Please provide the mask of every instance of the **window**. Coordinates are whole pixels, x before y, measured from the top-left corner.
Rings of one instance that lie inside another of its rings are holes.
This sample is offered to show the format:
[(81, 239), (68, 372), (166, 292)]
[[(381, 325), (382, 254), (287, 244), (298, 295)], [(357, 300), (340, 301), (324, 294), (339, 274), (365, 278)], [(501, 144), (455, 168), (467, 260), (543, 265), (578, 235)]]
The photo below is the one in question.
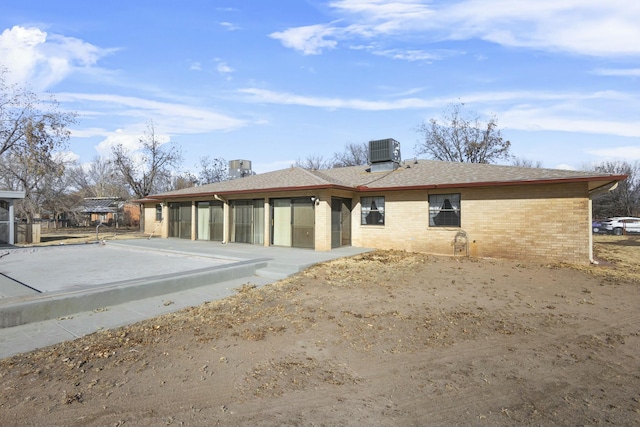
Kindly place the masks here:
[(155, 220), (158, 221), (162, 221), (162, 204), (156, 204), (155, 207)]
[(361, 197), (361, 225), (384, 225), (384, 197), (379, 196), (375, 197)]
[(454, 194), (443, 194), (429, 195), (429, 225), (433, 227), (460, 227), (460, 193)]

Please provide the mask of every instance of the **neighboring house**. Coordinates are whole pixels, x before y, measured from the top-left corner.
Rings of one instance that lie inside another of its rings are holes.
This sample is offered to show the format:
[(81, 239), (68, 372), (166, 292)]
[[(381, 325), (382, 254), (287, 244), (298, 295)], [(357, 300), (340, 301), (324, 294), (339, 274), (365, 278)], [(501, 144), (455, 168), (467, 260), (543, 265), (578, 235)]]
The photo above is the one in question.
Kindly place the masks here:
[(92, 225), (101, 224), (110, 225), (118, 222), (118, 216), (122, 211), (123, 202), (121, 198), (117, 197), (93, 197), (89, 198), (84, 198), (83, 205), (79, 208), (79, 212), (84, 215), (84, 225)]
[(0, 191), (0, 244), (5, 244), (14, 245), (16, 241), (16, 225), (15, 220), (14, 201), (24, 199), (25, 191)]
[(591, 196), (611, 189), (627, 176), (589, 172), (422, 160), (400, 161), (399, 153), (377, 156), (370, 151), (371, 165), (318, 170), (307, 170), (294, 167), (237, 179), (148, 196), (138, 202), (144, 206), (144, 232), (164, 237), (304, 248), (326, 251), (342, 246), (351, 246), (445, 254), (461, 253), (476, 257), (491, 257), (576, 263), (592, 262)]
[(123, 225), (128, 226), (138, 226), (140, 222), (140, 207), (139, 203), (125, 202), (123, 206)]

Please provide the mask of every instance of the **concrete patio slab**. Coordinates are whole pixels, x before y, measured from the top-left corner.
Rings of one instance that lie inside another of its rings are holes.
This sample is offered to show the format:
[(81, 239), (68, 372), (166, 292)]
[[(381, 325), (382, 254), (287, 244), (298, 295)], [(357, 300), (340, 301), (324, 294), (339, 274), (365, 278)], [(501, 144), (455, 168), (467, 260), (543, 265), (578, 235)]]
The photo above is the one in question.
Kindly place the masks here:
[(3, 249), (5, 255), (0, 257), (0, 358), (6, 357), (83, 336), (99, 330), (118, 327), (232, 295), (242, 285), (248, 283), (258, 286), (263, 286), (317, 263), (370, 251), (363, 248), (342, 247), (328, 252), (317, 252), (313, 250), (185, 240), (153, 238), (109, 241), (104, 244), (70, 245), (64, 247), (24, 248)]

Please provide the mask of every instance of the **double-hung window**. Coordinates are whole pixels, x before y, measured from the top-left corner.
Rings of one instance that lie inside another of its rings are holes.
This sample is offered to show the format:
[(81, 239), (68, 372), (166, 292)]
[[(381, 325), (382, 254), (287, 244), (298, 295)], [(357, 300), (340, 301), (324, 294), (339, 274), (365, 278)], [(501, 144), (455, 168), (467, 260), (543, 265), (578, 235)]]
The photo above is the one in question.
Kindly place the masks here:
[(155, 220), (159, 222), (162, 221), (162, 204), (156, 204), (155, 207)]
[(361, 197), (361, 225), (384, 225), (385, 217), (385, 200), (383, 196), (377, 196), (373, 197)]
[(461, 214), (460, 203), (460, 193), (454, 193), (452, 194), (433, 194), (428, 196), (429, 206), (429, 225), (432, 227), (460, 227), (461, 222), (460, 221)]

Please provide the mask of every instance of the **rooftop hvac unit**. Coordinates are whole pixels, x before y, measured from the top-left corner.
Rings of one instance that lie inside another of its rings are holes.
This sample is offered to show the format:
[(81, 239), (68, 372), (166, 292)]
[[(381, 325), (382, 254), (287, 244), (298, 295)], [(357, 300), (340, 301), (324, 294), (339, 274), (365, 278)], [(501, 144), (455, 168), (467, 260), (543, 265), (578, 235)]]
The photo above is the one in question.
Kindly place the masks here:
[(247, 160), (231, 160), (229, 163), (229, 177), (232, 179), (236, 178), (240, 178), (254, 174), (251, 165), (251, 161)]
[(369, 159), (371, 164), (388, 162), (399, 163), (401, 162), (400, 143), (392, 138), (370, 141), (369, 142)]

